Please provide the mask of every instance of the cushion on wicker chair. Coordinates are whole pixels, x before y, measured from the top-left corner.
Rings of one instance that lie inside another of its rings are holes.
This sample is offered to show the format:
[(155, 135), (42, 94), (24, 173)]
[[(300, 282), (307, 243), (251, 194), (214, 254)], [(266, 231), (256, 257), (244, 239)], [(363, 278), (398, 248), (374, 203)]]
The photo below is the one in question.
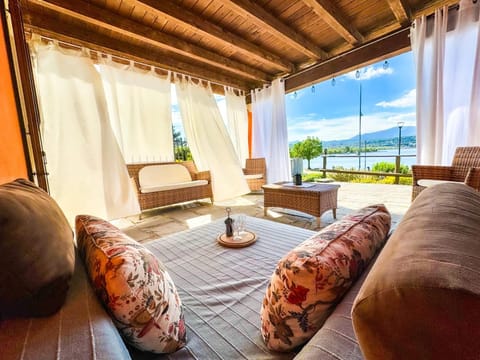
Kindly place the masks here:
[(442, 180), (435, 180), (423, 179), (425, 180), (420, 180), (416, 183), (418, 183), (418, 185), (425, 187), (430, 187), (436, 185), (447, 183), (453, 183), (462, 184), (463, 182), (454, 181)]
[(181, 302), (174, 284), (166, 270), (150, 251), (130, 238), (108, 222), (95, 217), (83, 215), (76, 218), (76, 230), (80, 256), (84, 261), (92, 284), (97, 294), (107, 309), (119, 331), (127, 342), (140, 350), (158, 353), (168, 353), (173, 352), (185, 345), (185, 327)]
[(383, 205), (375, 205), (360, 210), (327, 227), (292, 250), (279, 261), (266, 292), (261, 311), (262, 335), (268, 348), (278, 351), (289, 351), (309, 340), (323, 324), (331, 311), (364, 270), (371, 259), (384, 242), (390, 229), (391, 216)]
[(208, 181), (206, 180), (191, 180), (193, 181), (182, 182), (180, 183), (151, 186), (146, 187), (146, 186), (142, 187), (141, 190), (142, 193), (150, 193), (160, 191), (162, 191), (180, 189), (199, 186), (208, 185)]
[(162, 185), (166, 185), (187, 182), (193, 180), (187, 168), (180, 164), (165, 164), (163, 165), (152, 165), (143, 167), (139, 172), (139, 182), (141, 188)]

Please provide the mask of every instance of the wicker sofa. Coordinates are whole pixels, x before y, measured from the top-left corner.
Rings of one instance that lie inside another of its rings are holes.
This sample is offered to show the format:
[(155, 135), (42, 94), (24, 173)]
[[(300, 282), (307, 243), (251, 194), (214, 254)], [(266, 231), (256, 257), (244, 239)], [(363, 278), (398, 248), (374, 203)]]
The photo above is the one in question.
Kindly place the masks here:
[(213, 196), (210, 173), (209, 171), (198, 171), (193, 161), (185, 161), (181, 162), (146, 163), (138, 164), (127, 164), (127, 168), (130, 176), (134, 180), (137, 192), (141, 210), (146, 210), (169, 205), (208, 198), (213, 202)]

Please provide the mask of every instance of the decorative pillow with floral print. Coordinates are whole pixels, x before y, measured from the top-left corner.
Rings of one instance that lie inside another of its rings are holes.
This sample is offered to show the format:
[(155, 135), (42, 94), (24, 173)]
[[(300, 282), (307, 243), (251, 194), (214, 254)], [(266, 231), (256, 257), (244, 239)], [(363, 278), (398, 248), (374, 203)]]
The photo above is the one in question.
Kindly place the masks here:
[(151, 252), (106, 221), (92, 216), (81, 215), (76, 217), (76, 230), (79, 252), (85, 264), (92, 284), (97, 295), (103, 303), (126, 342), (141, 350), (157, 353), (172, 353), (185, 345), (186, 333), (182, 305), (175, 286), (167, 271)]
[(268, 348), (277, 351), (289, 351), (309, 340), (323, 324), (335, 306), (364, 270), (375, 253), (384, 243), (390, 229), (391, 217), (384, 205), (374, 205), (360, 210), (328, 226), (299, 245), (280, 260), (273, 274), (264, 298), (261, 311), (262, 335)]

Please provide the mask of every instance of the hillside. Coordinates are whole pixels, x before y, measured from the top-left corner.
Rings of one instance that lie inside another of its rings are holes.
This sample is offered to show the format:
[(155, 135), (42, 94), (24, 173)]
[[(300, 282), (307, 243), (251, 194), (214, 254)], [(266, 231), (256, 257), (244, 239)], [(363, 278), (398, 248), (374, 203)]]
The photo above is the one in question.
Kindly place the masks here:
[[(388, 129), (370, 133), (362, 134), (361, 138), (362, 146), (366, 140), (368, 145), (381, 146), (392, 146), (398, 143), (398, 127), (393, 127)], [(406, 126), (402, 128), (402, 146), (408, 146), (410, 145), (415, 146), (416, 142), (416, 126)], [(328, 141), (322, 141), (323, 147), (330, 147), (353, 146), (358, 145), (358, 135), (348, 139)]]

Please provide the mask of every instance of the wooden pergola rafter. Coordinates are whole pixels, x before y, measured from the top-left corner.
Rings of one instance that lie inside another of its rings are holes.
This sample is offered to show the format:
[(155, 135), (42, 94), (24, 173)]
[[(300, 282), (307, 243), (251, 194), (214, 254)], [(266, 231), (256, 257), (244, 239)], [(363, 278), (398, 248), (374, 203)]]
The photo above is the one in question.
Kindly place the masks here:
[(239, 53), (254, 57), (258, 61), (266, 63), (280, 71), (287, 72), (292, 72), (295, 68), (294, 64), (271, 52), (263, 48), (248, 41), (234, 33), (206, 20), (199, 15), (181, 7), (177, 4), (166, 1), (148, 0), (138, 0), (139, 3), (147, 7), (159, 15), (164, 17), (171, 21), (178, 23), (196, 32), (200, 32), (202, 36), (208, 37), (221, 42)]
[(12, 0), (21, 3), (24, 25), (27, 30), (106, 53), (196, 77), (247, 91), (271, 82), (276, 77), (286, 77), (286, 92), (293, 91), (320, 81), (389, 57), (411, 49), (408, 34), (411, 21), (419, 16), (432, 14), (437, 8), (457, 4), (460, 0), (387, 0), (383, 2), (364, 0), (339, 2), (331, 0), (286, 0), (278, 1), (256, 0), (89, 0)]
[(319, 15), (330, 27), (340, 35), (349, 43), (353, 45), (363, 42), (363, 35), (348, 21), (335, 4), (336, 3), (326, 0), (301, 0), (311, 7), (313, 11)]
[(267, 11), (254, 1), (248, 0), (225, 0), (224, 5), (228, 7), (233, 11), (245, 17), (257, 26), (265, 28), (269, 32), (281, 40), (286, 42), (292, 47), (314, 59), (323, 59), (328, 57), (327, 52), (322, 49), (313, 42), (281, 21), (270, 12)]

